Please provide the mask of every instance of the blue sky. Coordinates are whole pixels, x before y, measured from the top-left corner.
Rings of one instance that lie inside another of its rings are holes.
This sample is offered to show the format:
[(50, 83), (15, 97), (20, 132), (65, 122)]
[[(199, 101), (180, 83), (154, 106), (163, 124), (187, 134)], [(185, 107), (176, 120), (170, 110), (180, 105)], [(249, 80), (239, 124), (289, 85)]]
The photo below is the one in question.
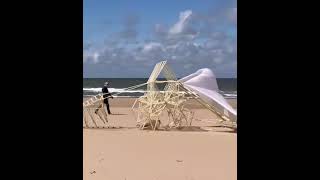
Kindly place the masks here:
[(83, 26), (84, 30), (84, 77), (148, 77), (154, 64), (159, 61), (166, 59), (179, 77), (190, 74), (200, 68), (206, 67), (211, 68), (218, 77), (236, 77), (236, 67), (237, 61), (236, 57), (237, 49), (236, 45), (237, 31), (236, 27), (237, 23), (237, 8), (236, 1), (222, 0), (164, 0), (160, 1), (144, 0), (84, 0), (84, 22)]

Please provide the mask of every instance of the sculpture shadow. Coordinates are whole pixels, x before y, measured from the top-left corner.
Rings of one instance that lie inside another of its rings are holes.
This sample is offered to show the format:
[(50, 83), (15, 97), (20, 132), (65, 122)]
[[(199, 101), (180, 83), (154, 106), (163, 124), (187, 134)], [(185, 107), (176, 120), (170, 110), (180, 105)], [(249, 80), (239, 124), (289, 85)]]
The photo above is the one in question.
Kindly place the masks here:
[(116, 113), (110, 114), (108, 114), (112, 116), (113, 115), (129, 115), (127, 114)]

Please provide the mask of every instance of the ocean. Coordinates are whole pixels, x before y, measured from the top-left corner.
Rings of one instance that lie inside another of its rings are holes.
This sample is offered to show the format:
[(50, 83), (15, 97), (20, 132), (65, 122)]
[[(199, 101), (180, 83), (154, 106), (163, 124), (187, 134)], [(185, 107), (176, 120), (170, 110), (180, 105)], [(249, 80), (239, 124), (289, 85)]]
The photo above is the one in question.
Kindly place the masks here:
[[(123, 89), (132, 86), (140, 84), (147, 82), (148, 78), (84, 78), (83, 81), (83, 95), (84, 97), (93, 96), (98, 94), (101, 93), (101, 90), (104, 84), (104, 82), (108, 81), (109, 83), (109, 92), (114, 93), (123, 92), (117, 96), (120, 97), (138, 97), (142, 95), (145, 91), (145, 87), (139, 88), (135, 90), (129, 91), (123, 91)], [(237, 79), (235, 78), (217, 78), (217, 82), (220, 90), (220, 93), (226, 98), (237, 98)]]

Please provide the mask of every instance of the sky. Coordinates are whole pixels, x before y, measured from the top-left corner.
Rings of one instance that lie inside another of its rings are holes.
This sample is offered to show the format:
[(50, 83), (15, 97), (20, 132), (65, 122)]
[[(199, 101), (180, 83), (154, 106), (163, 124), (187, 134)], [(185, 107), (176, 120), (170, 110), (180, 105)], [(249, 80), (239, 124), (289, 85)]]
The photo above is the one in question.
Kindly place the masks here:
[(190, 74), (201, 68), (211, 68), (217, 77), (224, 78), (237, 77), (237, 4), (236, 0), (163, 0), (159, 1), (153, 0), (84, 0), (83, 49), (83, 69), (85, 78), (125, 78), (129, 77), (136, 78), (149, 76), (155, 64), (165, 59), (179, 78)]

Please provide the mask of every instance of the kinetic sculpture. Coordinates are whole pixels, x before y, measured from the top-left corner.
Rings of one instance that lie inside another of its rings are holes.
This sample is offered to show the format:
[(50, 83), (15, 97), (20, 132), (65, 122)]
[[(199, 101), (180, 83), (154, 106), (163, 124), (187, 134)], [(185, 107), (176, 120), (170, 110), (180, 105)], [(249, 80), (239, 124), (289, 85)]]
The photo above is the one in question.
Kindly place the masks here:
[[(104, 98), (103, 95), (105, 94), (99, 94), (83, 102), (83, 128), (108, 128), (107, 122), (108, 122), (107, 118), (107, 114), (104, 107), (105, 105), (103, 102)], [(123, 91), (132, 90), (140, 87), (145, 85), (146, 83), (134, 86), (123, 89)], [(124, 92), (119, 92), (120, 93), (112, 94), (115, 96)]]
[(100, 95), (95, 96), (87, 101), (86, 100), (83, 104), (83, 127), (86, 128), (94, 128), (105, 127), (108, 121), (107, 119), (107, 115), (104, 109), (103, 96), (103, 95), (98, 94)]
[[(158, 128), (162, 122), (160, 119), (160, 115), (165, 111), (167, 112), (169, 121), (166, 126), (173, 127), (187, 126), (191, 125), (192, 119), (194, 113), (188, 109), (184, 107), (184, 103), (186, 102), (187, 98), (187, 91), (181, 91), (182, 85), (177, 79), (175, 75), (171, 70), (167, 64), (167, 61), (162, 61), (155, 66), (147, 82), (147, 90), (145, 94), (136, 100), (132, 107), (132, 108), (137, 115), (137, 125), (140, 129), (144, 129), (146, 126), (150, 126), (154, 130)], [(157, 79), (162, 71), (165, 78), (166, 79), (162, 81), (158, 80)], [(162, 85), (164, 85), (163, 89), (158, 88)], [(138, 102), (138, 106), (136, 109), (135, 107)]]
[[(148, 87), (144, 95), (136, 99), (132, 107), (133, 112), (136, 114), (137, 127), (141, 129), (150, 128), (154, 130), (161, 128), (159, 127), (178, 128), (184, 126), (190, 126), (194, 116), (194, 112), (184, 106), (189, 99), (194, 99), (204, 106), (206, 108), (213, 112), (220, 118), (221, 122), (229, 126), (236, 128), (236, 112), (218, 92), (218, 88), (215, 77), (211, 70), (207, 69), (202, 69), (193, 74), (178, 80), (173, 72), (167, 64), (167, 61), (163, 61), (156, 64), (147, 82), (145, 83), (123, 89), (123, 91), (113, 95), (121, 94), (127, 90), (131, 90), (146, 86)], [(83, 105), (83, 126), (87, 128), (102, 128), (106, 127), (107, 122), (107, 115), (103, 107), (103, 94), (99, 94), (84, 102)], [(160, 116), (164, 114), (165, 111), (167, 115), (167, 124)], [(160, 73), (164, 76), (164, 80), (159, 80)]]

